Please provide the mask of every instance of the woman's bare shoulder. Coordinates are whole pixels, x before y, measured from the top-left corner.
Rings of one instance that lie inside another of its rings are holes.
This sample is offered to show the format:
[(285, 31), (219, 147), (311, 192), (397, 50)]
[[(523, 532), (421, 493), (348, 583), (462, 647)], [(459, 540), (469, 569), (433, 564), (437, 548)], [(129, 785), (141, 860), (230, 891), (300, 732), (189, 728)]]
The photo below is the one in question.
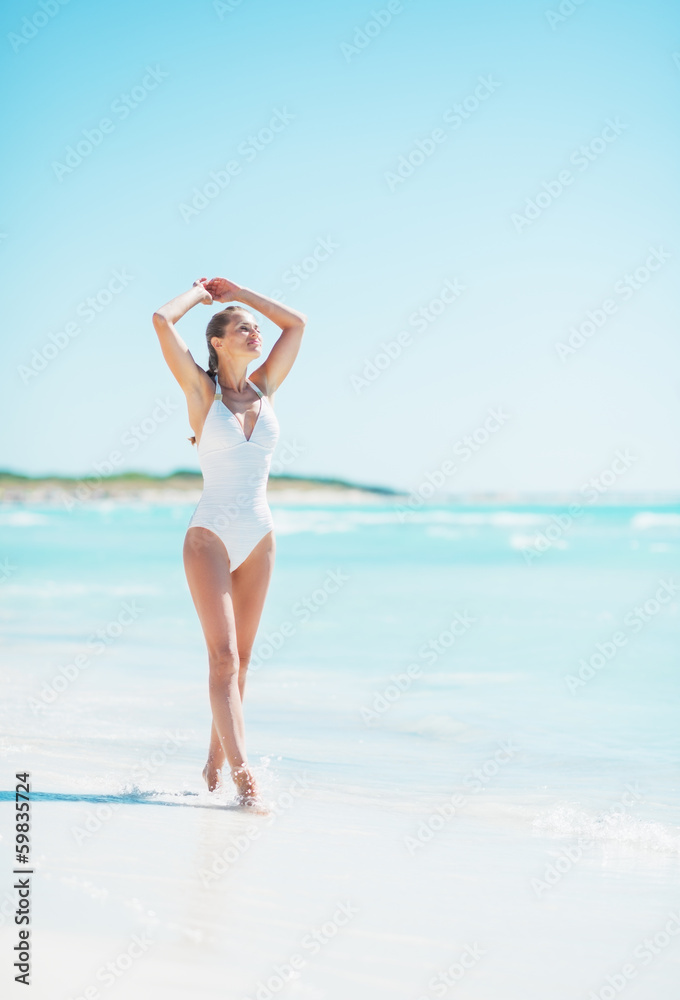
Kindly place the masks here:
[(253, 383), (270, 401), (273, 401), (275, 390), (272, 391), (268, 385), (264, 368), (264, 364), (253, 372), (253, 374), (248, 376), (249, 381)]

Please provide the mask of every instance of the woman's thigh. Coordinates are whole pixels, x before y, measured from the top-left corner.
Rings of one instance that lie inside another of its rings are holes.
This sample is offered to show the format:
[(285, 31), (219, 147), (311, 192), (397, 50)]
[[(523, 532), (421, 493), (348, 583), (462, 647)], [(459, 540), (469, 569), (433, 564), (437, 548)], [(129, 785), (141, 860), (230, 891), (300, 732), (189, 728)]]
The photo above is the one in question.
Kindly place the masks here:
[(239, 654), (242, 660), (247, 660), (250, 656), (260, 621), (274, 566), (275, 556), (275, 540), (273, 531), (269, 531), (258, 543), (248, 556), (231, 575), (233, 603)]
[(190, 527), (186, 534), (183, 553), (185, 570), (189, 588), (204, 634), (209, 655), (218, 656), (228, 653), (236, 654), (238, 647), (235, 608), (229, 559), (224, 543), (214, 532), (202, 527)]

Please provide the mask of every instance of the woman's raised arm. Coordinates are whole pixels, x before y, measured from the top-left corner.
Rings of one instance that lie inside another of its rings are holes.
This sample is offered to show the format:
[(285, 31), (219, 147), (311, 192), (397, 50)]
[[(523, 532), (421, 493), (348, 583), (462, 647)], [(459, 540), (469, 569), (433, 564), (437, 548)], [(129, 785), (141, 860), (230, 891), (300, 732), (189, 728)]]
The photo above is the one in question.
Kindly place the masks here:
[(174, 324), (194, 306), (199, 303), (212, 304), (213, 298), (203, 283), (206, 279), (195, 281), (193, 286), (158, 309), (153, 315), (152, 322), (158, 337), (163, 355), (172, 373), (185, 393), (190, 392), (198, 388), (205, 377), (205, 372), (195, 361), (187, 346), (179, 335)]

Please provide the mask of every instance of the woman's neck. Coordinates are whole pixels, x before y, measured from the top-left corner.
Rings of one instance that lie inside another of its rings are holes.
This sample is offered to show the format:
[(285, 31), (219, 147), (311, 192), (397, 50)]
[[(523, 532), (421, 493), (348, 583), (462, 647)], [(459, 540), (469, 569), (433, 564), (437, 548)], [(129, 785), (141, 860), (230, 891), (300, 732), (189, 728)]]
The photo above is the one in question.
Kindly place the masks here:
[(245, 367), (222, 363), (218, 368), (217, 377), (221, 387), (238, 392), (242, 392), (245, 388), (247, 383), (247, 366)]

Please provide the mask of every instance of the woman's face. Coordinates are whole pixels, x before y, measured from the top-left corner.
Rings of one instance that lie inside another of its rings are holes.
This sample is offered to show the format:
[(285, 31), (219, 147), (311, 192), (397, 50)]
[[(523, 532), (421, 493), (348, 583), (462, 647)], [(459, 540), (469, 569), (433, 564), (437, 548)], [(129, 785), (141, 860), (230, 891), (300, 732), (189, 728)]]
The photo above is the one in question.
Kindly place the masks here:
[(260, 356), (262, 347), (262, 340), (259, 327), (253, 315), (245, 311), (240, 311), (233, 314), (221, 340), (213, 338), (219, 357), (220, 351), (226, 351), (230, 357), (241, 357), (256, 358)]

